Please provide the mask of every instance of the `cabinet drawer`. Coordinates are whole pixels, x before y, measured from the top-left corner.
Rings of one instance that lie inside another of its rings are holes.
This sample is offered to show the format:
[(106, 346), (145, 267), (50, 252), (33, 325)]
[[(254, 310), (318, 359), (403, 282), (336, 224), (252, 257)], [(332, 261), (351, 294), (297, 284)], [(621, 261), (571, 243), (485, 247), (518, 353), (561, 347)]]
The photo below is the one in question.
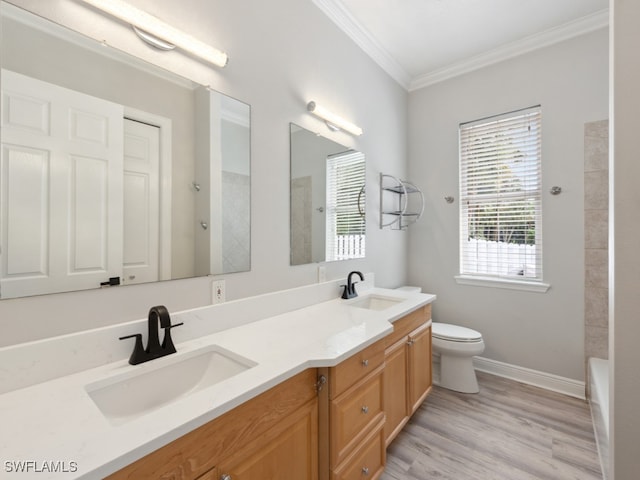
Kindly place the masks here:
[(393, 323), (394, 331), (386, 337), (386, 345), (387, 347), (392, 345), (405, 336), (431, 319), (431, 305), (429, 304), (416, 310), (397, 320)]
[(332, 434), (331, 463), (334, 467), (343, 461), (346, 457), (384, 417), (384, 392), (382, 386), (382, 377), (383, 367), (379, 367), (376, 371), (367, 377), (336, 399), (331, 402), (330, 421)]
[(375, 480), (379, 478), (384, 470), (385, 460), (386, 456), (383, 436), (383, 425), (381, 422), (378, 427), (373, 431), (367, 437), (347, 460), (337, 469), (333, 470), (331, 478), (334, 480)]
[(384, 355), (385, 343), (384, 339), (366, 348), (350, 357), (336, 366), (331, 368), (330, 373), (330, 398), (335, 398), (338, 396), (359, 380), (372, 372), (384, 362)]

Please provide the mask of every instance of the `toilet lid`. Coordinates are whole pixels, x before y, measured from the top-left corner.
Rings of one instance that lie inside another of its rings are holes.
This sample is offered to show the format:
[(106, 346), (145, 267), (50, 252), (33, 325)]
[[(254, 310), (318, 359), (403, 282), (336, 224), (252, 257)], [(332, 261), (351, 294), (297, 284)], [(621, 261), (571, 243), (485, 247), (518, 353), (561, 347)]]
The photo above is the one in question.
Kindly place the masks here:
[(482, 335), (476, 331), (465, 327), (443, 323), (434, 322), (432, 325), (432, 336), (438, 338), (445, 340), (461, 342), (467, 342), (478, 341), (482, 339)]

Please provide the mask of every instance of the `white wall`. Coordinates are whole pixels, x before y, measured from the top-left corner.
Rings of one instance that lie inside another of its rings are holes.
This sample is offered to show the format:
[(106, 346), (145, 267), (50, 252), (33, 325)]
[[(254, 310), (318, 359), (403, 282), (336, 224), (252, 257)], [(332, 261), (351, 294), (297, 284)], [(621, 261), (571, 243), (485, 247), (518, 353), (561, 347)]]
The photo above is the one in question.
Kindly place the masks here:
[[(482, 332), (487, 346), (483, 357), (579, 380), (584, 378), (584, 304), (583, 151), (584, 123), (608, 117), (607, 71), (608, 50), (607, 31), (602, 30), (549, 47), (440, 83), (412, 92), (409, 99), (409, 178), (422, 187), (426, 196), (426, 208), (423, 220), (411, 228), (409, 239), (409, 282), (439, 296), (434, 305), (434, 320), (468, 326)], [(459, 269), (458, 180), (458, 123), (542, 104), (543, 240), (543, 279), (552, 286), (545, 294), (456, 284), (454, 277)], [(554, 185), (562, 186), (562, 194), (554, 197), (547, 192)], [(443, 196), (456, 196), (454, 204), (445, 203)]]
[[(218, 0), (183, 0), (179, 2), (160, 2), (153, 0), (128, 0), (133, 4), (229, 53), (230, 61), (226, 68), (209, 67), (176, 52), (157, 53), (135, 39), (127, 25), (117, 25), (78, 2), (70, 0), (11, 0), (15, 4), (57, 21), (189, 77), (251, 105), (252, 217), (252, 251), (250, 272), (225, 276), (228, 300), (312, 283), (317, 280), (317, 265), (289, 266), (289, 121), (319, 132), (326, 128), (323, 123), (306, 112), (306, 103), (313, 99), (360, 125), (366, 133), (358, 138), (325, 130), (325, 136), (365, 153), (367, 161), (367, 232), (367, 259), (327, 264), (327, 279), (341, 278), (354, 269), (375, 273), (379, 286), (396, 286), (404, 282), (406, 271), (406, 234), (379, 230), (377, 224), (377, 174), (382, 171), (402, 176), (406, 175), (407, 93), (388, 76), (344, 34), (309, 0), (244, 1)], [(29, 299), (4, 300), (0, 302), (0, 345), (143, 317), (151, 305), (163, 303), (172, 311), (207, 304), (210, 299), (210, 280), (201, 279), (59, 295)]]
[(640, 415), (637, 410), (640, 403), (640, 350), (637, 345), (640, 338), (640, 296), (637, 291), (640, 286), (640, 254), (638, 250), (640, 190), (640, 157), (638, 151), (638, 113), (640, 109), (640, 65), (638, 59), (640, 12), (640, 3), (626, 0), (612, 0), (612, 35), (611, 92), (612, 98), (610, 152), (610, 245), (610, 280), (609, 297), (610, 319), (610, 403), (612, 407), (610, 413), (610, 480), (636, 480), (640, 471)]

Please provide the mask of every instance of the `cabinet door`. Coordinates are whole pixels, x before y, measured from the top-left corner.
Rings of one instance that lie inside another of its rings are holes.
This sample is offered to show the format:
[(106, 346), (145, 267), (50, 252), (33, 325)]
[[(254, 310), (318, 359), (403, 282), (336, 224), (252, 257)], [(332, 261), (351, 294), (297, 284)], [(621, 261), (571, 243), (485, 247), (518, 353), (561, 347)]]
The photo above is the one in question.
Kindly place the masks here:
[(263, 480), (267, 479), (290, 480), (317, 480), (318, 476), (318, 414), (317, 399), (300, 408), (287, 419), (282, 421), (278, 426), (254, 442), (255, 446), (249, 446), (233, 459), (223, 463), (218, 466), (219, 477), (230, 480)]
[(422, 403), (431, 389), (432, 381), (432, 372), (431, 368), (432, 364), (431, 349), (431, 325), (425, 325), (415, 330), (409, 335), (408, 350), (409, 405), (410, 409), (409, 414), (413, 414), (419, 407)]
[(404, 337), (386, 349), (385, 354), (385, 367), (383, 375), (384, 395), (384, 400), (386, 419), (384, 430), (384, 434), (386, 446), (388, 446), (405, 424), (408, 419), (407, 378), (407, 338)]

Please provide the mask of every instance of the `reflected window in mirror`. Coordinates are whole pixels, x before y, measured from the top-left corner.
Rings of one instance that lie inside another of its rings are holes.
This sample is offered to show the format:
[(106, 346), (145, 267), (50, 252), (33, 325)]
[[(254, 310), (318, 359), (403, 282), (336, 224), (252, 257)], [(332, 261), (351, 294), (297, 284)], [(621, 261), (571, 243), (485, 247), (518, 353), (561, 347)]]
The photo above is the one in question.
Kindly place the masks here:
[(365, 217), (364, 213), (365, 195), (365, 164), (364, 155), (360, 152), (349, 150), (345, 152), (328, 156), (326, 162), (326, 203), (326, 261), (332, 261), (365, 257)]
[(291, 170), (290, 197), (290, 230), (291, 264), (296, 265), (357, 258), (365, 257), (365, 204), (364, 191), (366, 168), (364, 155), (332, 140), (305, 129), (295, 124), (290, 124)]
[(98, 288), (104, 283), (125, 285), (250, 270), (250, 106), (239, 101), (95, 41), (7, 3), (0, 2), (3, 131), (0, 176), (0, 299)]

